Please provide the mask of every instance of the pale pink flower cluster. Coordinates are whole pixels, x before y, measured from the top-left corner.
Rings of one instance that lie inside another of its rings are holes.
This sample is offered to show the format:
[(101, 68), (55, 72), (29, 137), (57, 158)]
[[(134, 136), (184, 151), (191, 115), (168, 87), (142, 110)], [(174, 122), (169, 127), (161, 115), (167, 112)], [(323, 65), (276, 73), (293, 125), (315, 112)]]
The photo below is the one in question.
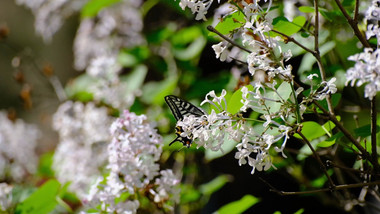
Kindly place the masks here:
[(62, 183), (70, 182), (69, 190), (77, 194), (80, 199), (83, 199), (89, 190), (91, 184), (95, 182), (97, 178), (101, 175), (101, 168), (104, 167), (107, 161), (107, 145), (110, 140), (110, 136), (108, 129), (111, 124), (111, 117), (108, 116), (106, 107), (96, 107), (94, 103), (89, 103), (85, 104), (78, 102), (67, 101), (59, 107), (53, 118), (53, 127), (58, 133), (60, 142), (57, 146), (53, 159), (53, 169), (55, 170), (57, 179)]
[(38, 140), (41, 136), (40, 130), (34, 125), (25, 123), (23, 120), (19, 119), (12, 121), (8, 119), (6, 112), (0, 110), (0, 180), (12, 180), (18, 182), (23, 181), (27, 176), (36, 173), (38, 162), (38, 157), (36, 153), (36, 149)]
[[(111, 129), (112, 140), (108, 147), (108, 158), (109, 162), (107, 166), (110, 172), (103, 182), (99, 182), (93, 186), (88, 198), (89, 203), (97, 205), (101, 204), (101, 210), (105, 212), (128, 213), (136, 213), (140, 205), (137, 195), (142, 194), (151, 194), (153, 197), (153, 202), (163, 204), (165, 209), (172, 210), (174, 202), (178, 202), (179, 198), (179, 188), (178, 190), (179, 179), (175, 176), (171, 170), (160, 170), (158, 162), (162, 152), (162, 137), (157, 132), (153, 125), (148, 122), (145, 115), (138, 116), (128, 111), (124, 111), (122, 115), (111, 125)], [(121, 196), (126, 194), (133, 196), (116, 202)]]

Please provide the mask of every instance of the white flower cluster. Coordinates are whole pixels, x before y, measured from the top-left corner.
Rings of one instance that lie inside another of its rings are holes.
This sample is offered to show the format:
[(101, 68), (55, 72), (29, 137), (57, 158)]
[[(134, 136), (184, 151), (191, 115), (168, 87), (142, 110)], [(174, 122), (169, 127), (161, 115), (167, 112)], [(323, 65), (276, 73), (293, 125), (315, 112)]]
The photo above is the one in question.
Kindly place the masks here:
[(51, 41), (52, 37), (60, 28), (63, 24), (65, 19), (74, 13), (78, 12), (89, 0), (16, 0), (16, 4), (24, 5), (32, 10), (35, 17), (35, 28), (37, 33), (41, 35), (45, 41)]
[[(380, 91), (380, 64), (379, 49), (365, 48), (363, 52), (349, 57), (348, 59), (355, 62), (355, 66), (347, 70), (346, 75), (346, 86), (350, 81), (352, 86), (356, 85), (358, 87), (365, 84), (365, 96), (371, 100), (375, 97), (378, 91)], [(366, 13), (365, 19), (369, 22), (366, 33), (367, 39), (369, 39), (374, 36), (376, 37), (377, 41), (377, 46), (380, 46), (380, 32), (378, 22), (380, 19), (380, 3), (378, 0), (374, 0), (368, 9)]]
[[(88, 197), (88, 201), (96, 205), (101, 203), (101, 210), (110, 213), (135, 213), (140, 205), (137, 192), (141, 194), (152, 194), (153, 202), (162, 205), (166, 209), (173, 210), (172, 202), (178, 202), (179, 198), (179, 190), (177, 184), (179, 184), (179, 179), (175, 176), (171, 170), (163, 170), (159, 171), (159, 165), (157, 162), (160, 158), (162, 151), (162, 138), (153, 127), (153, 125), (148, 123), (145, 115), (138, 116), (128, 111), (124, 111), (121, 117), (116, 120), (111, 126), (111, 130), (112, 140), (108, 147), (108, 155), (109, 163), (107, 167), (111, 170), (105, 181), (99, 182), (91, 188), (92, 190)], [(121, 199), (123, 195), (128, 197)]]
[(365, 90), (365, 96), (372, 100), (373, 98), (380, 89), (380, 50), (378, 49), (374, 50), (370, 48), (365, 48), (363, 52), (349, 57), (348, 59), (355, 62), (355, 66), (347, 70), (346, 79), (347, 77), (346, 86), (350, 81), (352, 86), (356, 85), (358, 87), (366, 83)]
[(121, 65), (118, 64), (115, 57), (107, 56), (99, 57), (93, 60), (87, 70), (87, 74), (88, 74), (95, 79), (88, 89), (93, 95), (93, 99), (99, 102), (103, 102), (115, 108), (120, 109), (126, 109), (130, 107), (133, 103), (135, 99), (135, 95), (138, 94), (139, 90), (132, 89), (124, 82), (120, 80), (119, 74), (121, 70)]
[[(11, 206), (12, 202), (12, 194), (13, 186), (9, 185), (6, 183), (0, 183), (0, 211), (5, 211)], [(6, 211), (5, 213), (7, 213)]]
[(103, 107), (99, 108), (92, 103), (85, 104), (78, 102), (67, 101), (59, 107), (53, 118), (53, 128), (58, 132), (60, 141), (55, 152), (53, 162), (53, 167), (55, 170), (57, 179), (62, 183), (71, 182), (69, 189), (76, 194), (82, 200), (89, 190), (91, 184), (95, 182), (98, 177), (101, 173), (101, 168), (105, 166), (107, 159), (107, 144), (110, 140), (110, 136), (108, 129), (111, 123), (111, 119), (107, 114), (107, 109)]
[[(99, 57), (111, 57), (116, 58), (121, 48), (130, 47), (143, 43), (144, 40), (140, 33), (143, 27), (143, 22), (140, 10), (143, 0), (122, 0), (104, 8), (94, 17), (84, 17), (81, 21), (74, 43), (75, 68), (79, 70), (84, 70), (91, 64), (93, 60)], [(50, 41), (55, 33), (60, 29), (66, 18), (76, 13), (79, 13), (84, 6), (91, 1), (87, 0), (16, 0), (17, 4), (26, 6), (31, 9), (35, 17), (35, 28), (38, 34), (42, 36), (45, 41)]]
[(40, 130), (35, 125), (27, 124), (23, 120), (19, 119), (12, 121), (8, 119), (7, 114), (3, 110), (0, 113), (0, 179), (3, 180), (7, 179), (16, 181), (17, 182), (21, 182), (27, 176), (36, 172), (38, 162), (38, 158), (36, 154), (37, 141), (41, 135)]
[[(177, 122), (177, 126), (181, 127), (182, 130), (181, 137), (190, 139), (197, 143), (198, 147), (202, 146), (207, 149), (215, 151), (222, 150), (222, 145), (229, 139), (239, 143), (236, 145), (237, 151), (234, 157), (239, 160), (239, 165), (248, 163), (252, 168), (252, 174), (256, 169), (260, 171), (269, 169), (273, 164), (269, 152), (272, 147), (276, 152), (281, 152), (284, 157), (283, 151), (292, 128), (288, 126), (282, 125), (272, 120), (271, 114), (265, 115), (266, 121), (263, 126), (266, 130), (271, 129), (271, 134), (264, 132), (260, 134), (253, 128), (248, 126), (244, 119), (231, 114), (227, 110), (227, 103), (225, 99), (226, 92), (224, 89), (220, 96), (216, 96), (214, 91), (207, 94), (205, 99), (201, 104), (209, 103), (214, 108), (209, 115), (206, 114), (200, 117), (192, 115), (183, 117), (185, 118)], [(245, 104), (241, 109), (252, 108), (248, 103), (257, 102), (261, 102), (266, 98), (253, 98), (253, 96), (248, 96), (249, 92), (247, 88), (243, 88), (243, 97), (247, 98), (243, 100)], [(284, 138), (284, 140), (280, 148), (272, 145)], [(284, 119), (284, 114), (280, 116)], [(264, 104), (259, 105), (264, 107)]]
[(85, 18), (81, 21), (74, 43), (75, 68), (79, 70), (85, 70), (91, 63), (93, 68), (97, 63), (96, 58), (116, 58), (121, 48), (125, 48), (132, 47), (136, 45), (144, 43), (144, 40), (140, 33), (142, 31), (143, 25), (142, 16), (139, 10), (143, 0), (123, 0), (121, 1), (101, 10), (96, 17), (90, 18)]
[[(205, 16), (207, 13), (207, 11), (210, 7), (213, 2), (213, 0), (181, 0), (179, 4), (182, 9), (185, 10), (186, 7), (190, 8), (193, 14), (197, 13), (195, 20), (202, 20), (206, 21), (207, 20)], [(218, 4), (219, 2), (221, 0), (218, 0)]]

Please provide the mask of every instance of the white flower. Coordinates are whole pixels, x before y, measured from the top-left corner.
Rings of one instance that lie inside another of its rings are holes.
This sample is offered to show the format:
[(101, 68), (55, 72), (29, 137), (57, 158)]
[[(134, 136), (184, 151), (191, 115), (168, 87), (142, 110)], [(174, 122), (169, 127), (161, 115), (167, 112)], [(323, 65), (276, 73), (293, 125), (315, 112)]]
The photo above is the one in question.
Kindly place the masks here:
[(41, 134), (40, 130), (34, 125), (25, 123), (23, 120), (19, 119), (12, 121), (7, 118), (7, 113), (0, 111), (0, 178), (3, 180), (13, 180), (20, 183), (29, 174), (35, 173), (38, 165), (38, 158), (35, 151), (37, 146), (38, 139), (40, 138)]
[[(12, 194), (13, 186), (9, 185), (6, 183), (0, 183), (0, 211), (5, 211), (11, 206), (12, 202)], [(7, 213), (6, 211), (5, 213)]]
[[(172, 210), (173, 206), (165, 203), (168, 201), (178, 202), (179, 198), (179, 179), (175, 176), (171, 170), (163, 170), (159, 173), (159, 165), (157, 162), (160, 158), (162, 151), (162, 137), (157, 132), (153, 125), (148, 122), (145, 115), (138, 116), (128, 111), (124, 111), (122, 115), (114, 121), (110, 128), (112, 140), (108, 147), (108, 158), (109, 162), (107, 167), (110, 171), (109, 175), (105, 178), (105, 182), (97, 182), (93, 187), (88, 197), (89, 203), (95, 206), (101, 204), (101, 210), (105, 212), (128, 213), (136, 213), (140, 205), (139, 200), (134, 200), (134, 194), (145, 194), (147, 190), (154, 198), (152, 202), (162, 205), (167, 209)], [(123, 193), (127, 193), (133, 197), (129, 197), (120, 201), (120, 198)]]
[(223, 42), (221, 42), (217, 44), (212, 46), (213, 50), (214, 49), (216, 56), (216, 58), (220, 58), (220, 62), (221, 60), (222, 62), (226, 60), (229, 52), (228, 53), (227, 45)]
[(365, 97), (367, 97), (371, 100), (376, 94), (380, 89), (380, 56), (379, 58), (380, 53), (380, 49), (373, 50), (370, 48), (365, 48), (363, 52), (349, 57), (348, 59), (355, 62), (355, 66), (347, 70), (346, 77), (347, 78), (346, 85), (351, 81), (351, 87), (355, 85), (358, 87), (366, 83), (365, 90)]
[(69, 189), (75, 193), (82, 200), (85, 196), (90, 186), (97, 178), (101, 174), (99, 169), (106, 164), (107, 152), (106, 153), (107, 143), (110, 139), (110, 135), (108, 131), (111, 121), (106, 108), (98, 108), (92, 103), (85, 104), (78, 102), (67, 101), (60, 106), (53, 117), (53, 127), (58, 133), (60, 142), (57, 147), (54, 155), (53, 164), (58, 180), (62, 183), (71, 182)]

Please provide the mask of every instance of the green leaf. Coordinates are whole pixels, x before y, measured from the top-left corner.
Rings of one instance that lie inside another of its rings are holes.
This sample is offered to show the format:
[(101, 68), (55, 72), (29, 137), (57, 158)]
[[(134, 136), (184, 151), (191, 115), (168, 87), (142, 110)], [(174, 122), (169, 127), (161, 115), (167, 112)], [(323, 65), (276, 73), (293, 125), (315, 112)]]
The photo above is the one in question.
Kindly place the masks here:
[(218, 214), (237, 214), (242, 213), (249, 208), (258, 202), (259, 202), (259, 199), (251, 195), (245, 195), (245, 196), (241, 198), (242, 199), (230, 203), (223, 206), (217, 211), (215, 212)]
[(292, 22), (290, 22), (284, 17), (278, 17), (273, 20), (273, 29), (282, 33), (288, 36), (290, 36), (298, 32), (303, 26), (306, 22), (306, 18), (302, 16), (297, 16), (299, 17), (295, 17)]
[[(218, 31), (222, 34), (224, 35), (228, 34), (237, 29), (241, 27), (245, 22), (245, 18), (244, 14), (239, 11), (237, 11), (223, 18), (223, 20), (216, 25), (215, 28)], [(215, 35), (215, 33), (211, 32), (210, 31), (209, 35)]]
[[(209, 149), (205, 150), (205, 159), (209, 161), (223, 156), (227, 154), (232, 151), (235, 147), (237, 143), (236, 142), (236, 141), (229, 139), (225, 139), (228, 137), (226, 136), (222, 145), (221, 150), (215, 151), (213, 151)], [(222, 149), (223, 151), (223, 152), (221, 151)]]
[[(241, 88), (236, 91), (235, 91), (231, 97), (228, 101), (227, 104), (227, 108), (228, 112), (232, 114), (236, 114), (236, 113), (240, 112), (240, 109), (243, 105), (243, 103), (241, 103), (242, 95)], [(251, 91), (253, 90), (253, 86), (251, 85), (247, 85), (248, 90)]]
[(311, 13), (315, 12), (315, 11), (314, 7), (308, 6), (302, 6), (298, 8), (300, 12), (307, 13)]
[(142, 84), (143, 84), (148, 71), (148, 68), (144, 65), (140, 65), (136, 67), (135, 68), (132, 72), (127, 75), (124, 75), (120, 77), (120, 80), (122, 84), (125, 84), (126, 88), (126, 94), (130, 94), (134, 92), (136, 90), (141, 88)]
[[(316, 61), (315, 57), (312, 54), (308, 53), (304, 55), (302, 59), (301, 64), (298, 70), (298, 74), (302, 74), (306, 71), (311, 71), (313, 66)], [(321, 55), (322, 56), (329, 52), (330, 51), (335, 48), (336, 44), (334, 41), (329, 41), (322, 45), (321, 45), (320, 49)]]
[(149, 57), (150, 53), (149, 48), (146, 46), (139, 46), (134, 48), (126, 50), (122, 50), (119, 54), (117, 60), (122, 66), (127, 67), (131, 67), (141, 63), (142, 62)]
[(330, 146), (334, 145), (337, 139), (342, 136), (342, 133), (340, 132), (327, 139), (317, 144), (318, 147), (324, 147), (322, 148), (330, 147)]
[(181, 49), (175, 48), (173, 51), (174, 56), (178, 59), (180, 60), (184, 60), (184, 61), (192, 59), (201, 54), (207, 42), (205, 38), (202, 35), (195, 40), (187, 47), (183, 49)]
[(89, 0), (82, 8), (81, 13), (81, 17), (84, 18), (90, 18), (96, 16), (100, 10), (118, 2), (120, 2), (120, 0)]
[(225, 175), (219, 175), (219, 176), (215, 178), (209, 182), (205, 184), (200, 185), (199, 189), (201, 193), (207, 196), (209, 196), (223, 187), (226, 183), (231, 181), (231, 176)]
[(46, 153), (42, 155), (41, 154), (38, 170), (38, 174), (43, 177), (52, 177), (54, 176), (54, 172), (51, 167), (53, 162), (53, 155), (55, 155), (51, 152), (47, 153)]
[[(292, 91), (291, 85), (287, 82), (283, 81), (281, 84), (277, 89), (278, 94), (273, 91), (269, 92), (264, 96), (266, 97), (274, 100), (278, 100), (280, 101), (281, 99), (286, 101), (289, 97), (291, 95)], [(270, 109), (270, 113), (274, 113), (280, 110), (282, 104), (281, 102), (277, 102), (266, 100), (265, 102), (266, 106)]]
[(142, 89), (143, 92), (141, 98), (142, 101), (148, 104), (153, 104), (162, 105), (164, 101), (164, 97), (167, 95), (172, 94), (177, 85), (177, 81), (178, 81), (177, 77), (169, 77), (162, 81), (158, 82), (149, 82), (145, 84), (144, 85)]
[(51, 212), (56, 206), (58, 203), (56, 199), (59, 193), (60, 185), (59, 181), (53, 180), (49, 180), (36, 191), (16, 207), (16, 212), (14, 213), (21, 214), (43, 214)]
[[(365, 125), (358, 128), (354, 129), (355, 136), (358, 137), (366, 137), (371, 135), (371, 125), (369, 124), (367, 125)], [(380, 131), (380, 127), (377, 125), (376, 129), (376, 133), (378, 133)]]
[(79, 100), (77, 101), (87, 102), (93, 100), (93, 95), (89, 90), (90, 86), (95, 82), (98, 81), (94, 78), (86, 74), (82, 74), (76, 78), (72, 81), (68, 83), (65, 89), (65, 91), (67, 95), (70, 99)]
[(186, 204), (190, 202), (199, 202), (199, 197), (200, 199), (201, 195), (200, 191), (196, 190), (192, 185), (181, 185), (181, 194), (180, 199), (181, 203)]
[[(316, 138), (323, 136), (325, 133), (325, 132), (321, 125), (313, 121), (302, 122), (302, 128), (301, 133), (310, 141)], [(294, 134), (295, 137), (301, 139), (303, 138), (300, 135), (296, 134)]]

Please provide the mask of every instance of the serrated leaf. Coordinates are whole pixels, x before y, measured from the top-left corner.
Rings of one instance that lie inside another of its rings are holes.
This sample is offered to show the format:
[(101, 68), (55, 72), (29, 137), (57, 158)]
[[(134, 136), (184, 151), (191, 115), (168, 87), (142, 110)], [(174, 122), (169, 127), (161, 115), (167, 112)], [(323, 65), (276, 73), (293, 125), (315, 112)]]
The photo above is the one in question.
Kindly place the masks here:
[[(239, 11), (236, 12), (231, 14), (223, 18), (223, 20), (216, 25), (215, 28), (216, 30), (225, 35), (228, 34), (236, 29), (241, 27), (245, 22), (245, 18), (244, 14)], [(215, 35), (214, 33), (210, 32), (209, 35)]]
[(259, 199), (251, 195), (246, 195), (239, 200), (232, 202), (229, 203), (223, 206), (217, 211), (215, 212), (218, 214), (237, 214), (242, 213), (252, 206), (258, 202), (259, 202)]

